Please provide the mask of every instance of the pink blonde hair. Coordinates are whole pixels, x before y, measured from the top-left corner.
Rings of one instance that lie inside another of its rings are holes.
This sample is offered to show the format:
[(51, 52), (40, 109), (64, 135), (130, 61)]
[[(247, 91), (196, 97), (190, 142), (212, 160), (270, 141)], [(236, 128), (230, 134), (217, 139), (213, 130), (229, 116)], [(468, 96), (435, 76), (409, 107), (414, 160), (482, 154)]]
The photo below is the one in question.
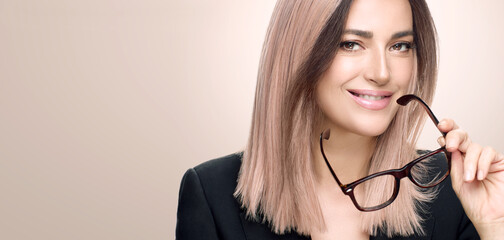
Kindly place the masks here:
[[(307, 235), (316, 230), (325, 230), (325, 224), (315, 189), (313, 162), (313, 153), (319, 149), (312, 147), (312, 141), (319, 135), (314, 130), (321, 119), (322, 114), (315, 102), (315, 87), (319, 78), (329, 67), (338, 48), (352, 0), (279, 0), (275, 7), (265, 39), (259, 70), (250, 136), (244, 153), (235, 195), (250, 218), (268, 223), (274, 232), (280, 234), (292, 231)], [(416, 156), (415, 145), (423, 123), (421, 116), (423, 110), (410, 106), (400, 109), (387, 130), (378, 137), (375, 151), (369, 165), (369, 173), (403, 166)], [(362, 214), (362, 228), (374, 236), (379, 228), (388, 235), (409, 235), (415, 232), (422, 233), (421, 220), (417, 211), (422, 211), (421, 205), (432, 198), (433, 192), (422, 192), (406, 181), (402, 181), (400, 194), (393, 204), (379, 211)], [(416, 73), (409, 89), (430, 104), (432, 100), (435, 87), (437, 68), (436, 32), (427, 6), (424, 1), (410, 0), (413, 17), (416, 47)], [(385, 198), (374, 192), (368, 194), (368, 198)]]

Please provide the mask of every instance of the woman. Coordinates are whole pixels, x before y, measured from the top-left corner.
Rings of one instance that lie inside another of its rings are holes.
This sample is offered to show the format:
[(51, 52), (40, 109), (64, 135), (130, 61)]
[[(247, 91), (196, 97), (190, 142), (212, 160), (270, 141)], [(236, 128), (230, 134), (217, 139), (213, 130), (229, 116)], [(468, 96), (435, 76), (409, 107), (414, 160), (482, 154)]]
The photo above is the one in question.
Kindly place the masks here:
[[(401, 168), (419, 156), (414, 148), (423, 120), (423, 109), (410, 105), (402, 107), (395, 103), (401, 96), (412, 93), (431, 104), (435, 86), (437, 65), (435, 28), (425, 1), (403, 0), (344, 0), (340, 1), (322, 0), (305, 1), (279, 0), (275, 8), (266, 37), (259, 71), (252, 125), (248, 145), (243, 154), (236, 154), (208, 162), (189, 170), (182, 181), (180, 192), (177, 229), (177, 239), (356, 239), (382, 238), (441, 239), (479, 239), (502, 239), (504, 235), (504, 208), (500, 205), (504, 200), (504, 156), (491, 148), (478, 146), (450, 119), (443, 120), (437, 127), (447, 135), (439, 140), (449, 153), (451, 161), (451, 177), (426, 191), (407, 180), (400, 181), (400, 190), (388, 205), (366, 213), (339, 189), (334, 179), (343, 179), (343, 185), (377, 172)], [(384, 181), (367, 184), (365, 191), (355, 193), (367, 201), (381, 202), (387, 189)], [(327, 134), (319, 136), (329, 128), (332, 138)]]

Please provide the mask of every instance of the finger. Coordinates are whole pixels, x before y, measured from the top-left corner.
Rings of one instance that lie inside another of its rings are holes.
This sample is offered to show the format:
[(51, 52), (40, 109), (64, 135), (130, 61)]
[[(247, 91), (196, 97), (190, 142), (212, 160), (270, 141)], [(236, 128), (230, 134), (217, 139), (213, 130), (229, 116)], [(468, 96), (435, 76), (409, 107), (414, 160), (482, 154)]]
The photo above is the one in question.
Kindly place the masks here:
[(464, 181), (469, 182), (473, 181), (476, 175), (476, 170), (478, 166), (481, 153), (482, 153), (482, 148), (479, 144), (475, 143), (471, 143), (468, 148), (463, 162), (464, 164)]
[(442, 131), (443, 132), (448, 132), (452, 130), (457, 129), (459, 128), (457, 124), (451, 119), (446, 118), (442, 120), (441, 120), (438, 125), (438, 129)]
[(438, 144), (442, 147), (446, 145), (445, 138), (442, 136), (440, 136), (437, 140)]
[(448, 151), (453, 152), (457, 150), (459, 150), (463, 153), (467, 152), (467, 147), (471, 144), (471, 140), (469, 139), (468, 134), (464, 131), (460, 129), (454, 129), (456, 130), (449, 131), (446, 136), (445, 140), (446, 142), (446, 148)]
[(463, 159), (462, 154), (458, 151), (456, 151), (451, 154), (451, 167), (450, 174), (452, 182), (452, 186), (457, 195), (459, 195), (461, 187), (463, 183)]
[(492, 162), (489, 169), (489, 173), (492, 173), (504, 171), (504, 154), (500, 153), (498, 153), (496, 157)]
[(483, 148), (478, 163), (477, 179), (481, 181), (481, 180), (485, 179), (488, 173), (491, 163), (496, 159), (497, 155), (496, 151), (492, 148), (487, 146)]
[(504, 154), (500, 153), (499, 153), (496, 158), (496, 162), (503, 161), (504, 161)]

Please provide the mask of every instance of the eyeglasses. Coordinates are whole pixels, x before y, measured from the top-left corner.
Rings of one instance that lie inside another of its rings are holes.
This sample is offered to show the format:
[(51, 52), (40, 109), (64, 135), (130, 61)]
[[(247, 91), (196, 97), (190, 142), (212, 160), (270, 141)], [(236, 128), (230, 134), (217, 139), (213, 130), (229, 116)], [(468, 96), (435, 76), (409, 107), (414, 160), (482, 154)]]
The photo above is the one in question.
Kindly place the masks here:
[[(323, 140), (328, 140), (330, 136), (330, 128), (321, 133), (320, 138), (320, 149), (323, 157), (333, 177), (340, 187), (343, 193), (349, 196), (357, 209), (366, 212), (375, 211), (383, 208), (391, 204), (397, 197), (399, 190), (401, 179), (407, 177), (417, 186), (421, 188), (431, 188), (441, 183), (449, 175), (451, 166), (451, 154), (443, 147), (433, 151), (429, 151), (405, 165), (401, 168), (388, 170), (375, 173), (348, 184), (342, 184), (336, 175), (327, 158), (324, 152), (323, 145)], [(405, 106), (413, 100), (417, 101), (426, 111), (428, 115), (437, 127), (439, 122), (431, 110), (425, 102), (417, 96), (411, 94), (400, 97), (396, 102), (402, 106)], [(368, 191), (376, 191), (378, 198), (374, 199), (367, 194), (364, 194)], [(383, 188), (377, 189), (372, 189), (372, 186), (384, 186)], [(446, 138), (446, 133), (441, 131), (442, 136)]]

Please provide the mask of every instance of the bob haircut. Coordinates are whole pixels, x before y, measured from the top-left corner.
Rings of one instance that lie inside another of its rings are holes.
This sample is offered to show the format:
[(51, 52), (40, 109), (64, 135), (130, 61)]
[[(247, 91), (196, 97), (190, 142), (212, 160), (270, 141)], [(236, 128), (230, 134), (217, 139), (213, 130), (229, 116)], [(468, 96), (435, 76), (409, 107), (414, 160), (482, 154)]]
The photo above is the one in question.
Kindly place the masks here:
[[(271, 18), (263, 48), (261, 57), (249, 140), (244, 153), (236, 190), (234, 195), (240, 202), (248, 217), (257, 221), (268, 223), (274, 232), (278, 234), (295, 231), (303, 235), (309, 235), (314, 231), (324, 231), (326, 227), (315, 189), (315, 181), (313, 155), (319, 152), (313, 141), (320, 133), (314, 131), (321, 120), (322, 114), (316, 103), (315, 92), (317, 82), (332, 62), (340, 44), (352, 0), (278, 0)], [(369, 173), (401, 167), (416, 157), (415, 145), (424, 121), (422, 117), (422, 109), (411, 106), (401, 107), (385, 132), (378, 137), (373, 156), (369, 164)], [(427, 5), (424, 0), (409, 0), (413, 16), (415, 66), (408, 91), (424, 99), (429, 105), (432, 101), (436, 83), (437, 65), (437, 52), (436, 31)], [(422, 234), (421, 220), (418, 214), (425, 202), (432, 199), (435, 191), (423, 192), (409, 182), (402, 182), (401, 191), (394, 203), (381, 210), (368, 213), (361, 213), (362, 229), (372, 235), (376, 235), (379, 229), (389, 236), (398, 235), (410, 235), (416, 232)], [(386, 198), (378, 193), (368, 191), (368, 199)]]

